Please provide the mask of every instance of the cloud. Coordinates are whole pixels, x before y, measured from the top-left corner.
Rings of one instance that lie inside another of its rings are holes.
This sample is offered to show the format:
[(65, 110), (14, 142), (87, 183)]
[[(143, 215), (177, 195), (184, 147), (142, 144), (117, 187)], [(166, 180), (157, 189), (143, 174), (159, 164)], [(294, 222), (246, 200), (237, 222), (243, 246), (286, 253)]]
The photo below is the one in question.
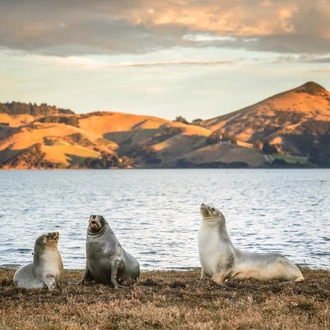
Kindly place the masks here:
[(23, 50), (30, 53), (61, 56), (74, 56), (90, 54), (138, 54), (176, 47), (200, 47), (237, 48), (255, 51), (265, 51), (279, 53), (302, 54), (328, 54), (330, 47), (330, 8), (328, 0), (248, 0), (170, 0), (156, 1), (150, 0), (122, 1), (88, 0), (0, 0), (0, 11), (2, 15), (0, 22), (0, 48)]
[(273, 62), (276, 63), (305, 63), (309, 64), (310, 63), (319, 64), (330, 63), (330, 57), (328, 56), (309, 55), (303, 54), (305, 55), (281, 55), (276, 58)]
[(167, 66), (172, 65), (170, 66), (176, 65), (180, 66), (185, 65), (189, 65), (189, 66), (193, 65), (202, 66), (200, 65), (209, 66), (220, 65), (229, 64), (233, 64), (234, 62), (235, 61), (230, 61), (210, 60), (189, 60), (185, 61), (171, 61), (149, 62), (130, 62), (114, 64), (109, 64), (108, 67), (141, 67), (162, 66)]
[(225, 60), (204, 60), (164, 61), (157, 61), (125, 62), (109, 63), (102, 61), (87, 58), (79, 57), (68, 57), (64, 58), (58, 57), (43, 57), (39, 56), (38, 59), (40, 61), (51, 64), (56, 64), (57, 66), (78, 68), (85, 70), (110, 70), (115, 68), (136, 67), (152, 67), (175, 66), (208, 66), (229, 65), (233, 65), (239, 61)]
[(307, 63), (329, 63), (330, 65), (330, 57), (318, 57), (320, 58), (309, 59), (311, 60), (306, 60)]

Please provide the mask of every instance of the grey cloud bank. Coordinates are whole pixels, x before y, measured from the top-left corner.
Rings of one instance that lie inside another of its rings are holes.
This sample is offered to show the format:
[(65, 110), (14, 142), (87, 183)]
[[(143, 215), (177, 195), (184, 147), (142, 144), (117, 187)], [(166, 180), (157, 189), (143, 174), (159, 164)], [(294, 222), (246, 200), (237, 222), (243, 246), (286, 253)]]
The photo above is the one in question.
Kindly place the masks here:
[[(0, 24), (0, 47), (16, 50), (23, 50), (29, 53), (60, 56), (71, 56), (93, 54), (137, 54), (175, 47), (204, 47), (237, 48), (249, 50), (285, 53), (328, 54), (330, 47), (330, 4), (328, 0), (247, 1), (239, 0), (227, 1), (223, 0), (189, 1), (162, 1), (158, 2), (142, 0), (131, 1), (73, 0), (69, 1), (31, 0), (0, 0), (0, 10), (2, 17)], [(202, 35), (209, 37), (203, 40), (185, 37), (188, 35), (195, 36)]]

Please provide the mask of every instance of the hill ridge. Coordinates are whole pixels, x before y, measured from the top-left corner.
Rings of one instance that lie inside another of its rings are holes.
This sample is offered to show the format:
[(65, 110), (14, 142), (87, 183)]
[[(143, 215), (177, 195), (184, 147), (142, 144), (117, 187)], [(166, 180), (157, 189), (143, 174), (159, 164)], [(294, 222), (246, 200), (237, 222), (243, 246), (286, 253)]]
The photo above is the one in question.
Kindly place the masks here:
[(330, 141), (330, 93), (323, 87), (312, 80), (300, 86), (274, 95), (254, 104), (224, 115), (190, 123), (180, 116), (173, 121), (154, 116), (140, 115), (108, 111), (95, 111), (85, 114), (76, 114), (72, 110), (59, 108), (45, 104), (35, 105), (17, 102), (7, 103), (0, 103), (0, 168), (126, 168), (135, 167), (140, 168), (211, 167), (254, 167), (285, 166), (330, 167), (330, 154), (328, 146)]

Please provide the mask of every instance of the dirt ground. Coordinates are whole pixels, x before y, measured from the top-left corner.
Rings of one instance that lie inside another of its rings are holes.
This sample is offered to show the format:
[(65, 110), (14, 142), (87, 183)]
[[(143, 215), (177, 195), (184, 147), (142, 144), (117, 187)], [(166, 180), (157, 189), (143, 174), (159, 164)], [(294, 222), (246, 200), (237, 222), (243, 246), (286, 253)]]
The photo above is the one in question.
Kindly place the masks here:
[(11, 269), (0, 269), (0, 329), (172, 329), (330, 329), (330, 271), (302, 269), (306, 282), (294, 284), (277, 281), (261, 282), (253, 280), (229, 281), (223, 286), (216, 285), (210, 280), (199, 281), (200, 270), (186, 271), (164, 271), (142, 272), (139, 282), (127, 288), (118, 289), (92, 282), (85, 285), (73, 285), (68, 282), (80, 280), (84, 271), (65, 271), (63, 286), (51, 292), (45, 289), (28, 290), (15, 288), (12, 280), (15, 270)]

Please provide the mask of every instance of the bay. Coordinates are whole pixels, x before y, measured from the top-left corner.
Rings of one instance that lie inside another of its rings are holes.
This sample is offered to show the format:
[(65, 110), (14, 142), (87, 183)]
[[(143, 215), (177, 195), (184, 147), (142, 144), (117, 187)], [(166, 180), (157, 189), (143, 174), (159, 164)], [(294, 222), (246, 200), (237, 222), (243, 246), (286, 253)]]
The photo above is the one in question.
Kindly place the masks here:
[(298, 264), (312, 268), (330, 269), (330, 169), (167, 169), (135, 170), (38, 170), (0, 171), (0, 267), (11, 265), (17, 266), (31, 262), (34, 243), (38, 236), (49, 231), (60, 231), (58, 247), (66, 269), (83, 269), (85, 265), (85, 243), (88, 220), (91, 214), (100, 214), (106, 218), (124, 248), (138, 259), (142, 270), (186, 269), (199, 267), (197, 235), (201, 220), (199, 209), (201, 203), (210, 204), (222, 211), (227, 220), (227, 228), (234, 245), (239, 249), (263, 253), (270, 252), (282, 253)]

